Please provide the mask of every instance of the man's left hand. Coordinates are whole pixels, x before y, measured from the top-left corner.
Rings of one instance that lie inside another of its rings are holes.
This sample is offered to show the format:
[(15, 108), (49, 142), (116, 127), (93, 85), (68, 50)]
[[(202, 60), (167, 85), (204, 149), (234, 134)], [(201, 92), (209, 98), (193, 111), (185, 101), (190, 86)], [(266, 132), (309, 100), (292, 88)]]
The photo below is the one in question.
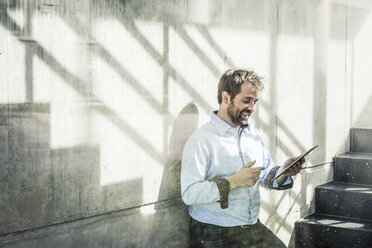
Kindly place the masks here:
[[(289, 176), (293, 176), (299, 173), (303, 168), (302, 169), (302, 164), (304, 164), (305, 160), (305, 158), (303, 158), (299, 161), (287, 171), (287, 172), (283, 175), (287, 177)], [(290, 164), (300, 157), (300, 156), (296, 157), (292, 157), (286, 160), (285, 163), (281, 166), (281, 170), (283, 170), (287, 168)]]
[[(305, 161), (305, 159), (303, 158), (299, 161), (293, 166), (285, 173), (277, 179), (279, 184), (281, 184), (285, 181), (288, 176), (293, 176), (297, 174), (303, 169), (302, 166), (302, 165)], [(292, 157), (286, 160), (279, 170), (278, 173), (280, 173), (284, 170), (293, 162), (301, 156), (297, 156), (299, 157)]]

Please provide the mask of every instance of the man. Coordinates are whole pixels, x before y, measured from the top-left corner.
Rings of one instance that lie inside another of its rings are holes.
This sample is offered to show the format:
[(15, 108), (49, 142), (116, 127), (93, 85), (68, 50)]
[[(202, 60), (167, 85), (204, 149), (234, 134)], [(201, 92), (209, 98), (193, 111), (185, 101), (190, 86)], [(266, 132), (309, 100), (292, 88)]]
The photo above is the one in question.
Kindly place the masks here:
[(190, 222), (190, 247), (285, 247), (283, 242), (258, 220), (258, 216), (260, 205), (260, 195), (258, 186), (261, 184), (267, 188), (280, 190), (290, 188), (294, 185), (291, 176), (296, 175), (302, 169), (303, 159), (287, 172), (274, 181), (271, 180), (293, 162), (297, 157), (289, 158), (281, 167), (275, 166), (258, 132), (253, 125), (248, 123), (248, 119), (254, 111), (260, 92), (263, 88), (262, 78), (251, 70), (235, 69), (230, 69), (223, 74), (218, 84), (218, 96), (219, 110), (213, 113), (210, 121), (193, 133), (185, 144), (182, 157), (181, 178), (181, 192), (183, 201), (189, 206)]

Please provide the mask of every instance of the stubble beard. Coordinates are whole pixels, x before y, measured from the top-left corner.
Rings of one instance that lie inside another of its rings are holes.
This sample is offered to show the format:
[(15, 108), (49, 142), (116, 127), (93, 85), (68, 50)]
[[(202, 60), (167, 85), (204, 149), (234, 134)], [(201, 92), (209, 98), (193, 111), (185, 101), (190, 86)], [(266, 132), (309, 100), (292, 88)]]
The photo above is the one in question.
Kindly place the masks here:
[(249, 116), (247, 120), (243, 120), (241, 117), (242, 110), (241, 112), (234, 104), (232, 100), (228, 105), (227, 108), (227, 113), (232, 123), (238, 126), (244, 126), (248, 125)]

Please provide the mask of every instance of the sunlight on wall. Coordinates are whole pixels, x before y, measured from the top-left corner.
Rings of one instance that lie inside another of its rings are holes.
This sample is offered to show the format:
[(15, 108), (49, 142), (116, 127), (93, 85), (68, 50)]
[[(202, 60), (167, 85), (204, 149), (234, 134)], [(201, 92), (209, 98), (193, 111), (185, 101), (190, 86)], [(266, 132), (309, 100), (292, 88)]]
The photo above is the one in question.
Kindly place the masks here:
[[(313, 93), (314, 63), (313, 59), (314, 55), (314, 42), (313, 37), (304, 35), (302, 36), (287, 34), (279, 34), (276, 41), (272, 41), (275, 45), (275, 56), (269, 53), (267, 56), (277, 60), (274, 63), (275, 67), (272, 75), (268, 75), (276, 81), (269, 81), (265, 83), (269, 86), (263, 90), (263, 95), (264, 99), (258, 103), (258, 117), (261, 124), (267, 132), (261, 132), (265, 140), (266, 146), (270, 149), (270, 142), (274, 142), (276, 150), (270, 150), (271, 154), (276, 155), (275, 164), (282, 165), (287, 158), (301, 154), (307, 149), (313, 146)], [(295, 182), (294, 188), (287, 192), (261, 190), (262, 198), (262, 205), (260, 215), (261, 220), (281, 237), (284, 242), (288, 243), (290, 239), (294, 222), (300, 218), (302, 209), (305, 206), (306, 192), (303, 191), (303, 179), (300, 175), (294, 178)], [(271, 127), (270, 124), (273, 120), (276, 123)], [(287, 63), (281, 63), (284, 57)], [(311, 185), (311, 179), (307, 184)], [(270, 48), (270, 38), (268, 44)], [(303, 65), (298, 68), (298, 64)], [(311, 164), (308, 159), (307, 164)]]
[[(284, 147), (279, 146), (277, 161), (284, 161), (289, 156), (296, 156), (313, 146), (313, 93), (314, 63), (313, 59), (314, 53), (313, 37), (289, 35), (282, 34), (278, 38), (277, 58), (287, 58), (287, 63), (278, 63), (276, 82), (277, 80), (277, 115), (280, 120), (277, 131), (277, 136)], [(302, 64), (302, 66), (293, 71), (297, 64)]]
[(102, 186), (136, 179), (142, 177), (144, 173), (144, 169), (142, 165), (141, 152), (142, 149), (133, 141), (127, 138), (119, 128), (113, 123), (109, 121), (102, 114), (96, 114), (94, 120), (94, 126), (96, 131), (94, 135), (96, 138), (100, 147), (100, 183)]
[[(85, 65), (81, 63), (82, 53), (84, 47), (79, 42), (79, 38), (75, 32), (60, 18), (51, 18), (49, 15), (37, 12), (34, 17), (32, 22), (33, 36), (38, 45), (40, 45), (42, 52), (36, 50), (34, 56), (38, 55), (38, 57), (33, 65), (33, 74), (35, 79), (34, 90), (43, 93), (36, 92), (34, 96), (43, 96), (45, 100), (49, 97), (45, 96), (49, 93), (50, 97), (50, 144), (51, 148), (61, 148), (72, 147), (88, 143), (87, 129), (89, 131), (89, 114), (86, 113), (86, 108), (85, 103), (89, 86), (87, 79), (88, 71)], [(40, 60), (50, 68), (38, 64)], [(64, 77), (70, 78), (67, 81)]]
[(72, 104), (64, 101), (63, 96), (61, 98), (53, 97), (53, 100), (50, 106), (50, 148), (55, 149), (73, 147), (88, 143), (89, 138), (88, 134), (90, 122), (89, 123), (90, 117), (86, 112), (86, 106), (83, 104), (77, 104), (79, 103)]
[[(333, 39), (329, 41), (328, 52), (328, 56), (330, 63), (328, 63), (327, 79), (327, 103), (326, 110), (327, 114), (326, 116), (327, 130), (325, 142), (326, 142), (326, 157), (331, 157), (348, 149), (345, 145), (349, 130), (347, 123), (351, 122), (350, 117), (351, 106), (350, 97), (350, 89), (351, 85), (346, 80), (346, 73), (340, 73), (345, 67), (346, 61), (345, 57), (340, 55), (345, 54), (345, 41)], [(340, 144), (336, 146), (333, 144)]]
[[(365, 123), (371, 115), (363, 113), (372, 98), (369, 75), (372, 53), (370, 44), (372, 19), (367, 1), (361, 6), (344, 0), (326, 1), (199, 1), (142, 2), (134, 1), (62, 1), (48, 7), (44, 0), (40, 5), (24, 1), (8, 9), (9, 19), (0, 23), (0, 100), (5, 110), (8, 103), (17, 103), (25, 117), (25, 121), (15, 118), (14, 137), (25, 143), (32, 156), (15, 161), (14, 169), (21, 168), (9, 182), (42, 171), (41, 181), (31, 179), (29, 185), (23, 181), (18, 185), (29, 187), (35, 180), (41, 187), (23, 193), (15, 203), (20, 209), (31, 202), (42, 215), (36, 222), (34, 212), (20, 215), (14, 222), (25, 223), (31, 228), (56, 222), (54, 218), (63, 221), (130, 208), (138, 208), (144, 216), (155, 215), (154, 202), (178, 198), (176, 171), (181, 154), (183, 142), (196, 126), (201, 126), (210, 119), (211, 111), (218, 108), (216, 96), (219, 77), (227, 69), (233, 67), (251, 68), (264, 77), (265, 89), (253, 120), (258, 125), (262, 136), (277, 164), (281, 165), (288, 157), (298, 155), (312, 146), (318, 130), (326, 130), (321, 138), (326, 159), (319, 162), (314, 155), (308, 158), (306, 166), (328, 161), (332, 156), (345, 150), (350, 123)], [(314, 210), (314, 187), (332, 179), (332, 166), (305, 170), (295, 177), (295, 186), (291, 191), (279, 192), (261, 190), (262, 198), (261, 221), (265, 223), (287, 243), (291, 237), (294, 222)], [(50, 113), (23, 113), (22, 107), (44, 102)], [(191, 102), (196, 110), (192, 117), (178, 116)], [(318, 97), (315, 90), (323, 86), (327, 93)], [(31, 160), (35, 168), (22, 162)], [(10, 141), (4, 148), (6, 150), (13, 145)], [(327, 5), (332, 2), (337, 2), (337, 7)], [(330, 14), (333, 7), (340, 12)], [(33, 201), (41, 194), (41, 202)], [(18, 143), (12, 149), (18, 153)], [(9, 132), (6, 125), (1, 133)], [(176, 125), (177, 120), (183, 124)]]
[(33, 99), (35, 102), (42, 103), (47, 103), (51, 102), (52, 98), (51, 94), (53, 87), (53, 77), (55, 77), (53, 71), (49, 68), (47, 64), (42, 61), (39, 57), (35, 56), (33, 56), (32, 68), (33, 72), (37, 72), (32, 74), (32, 78), (33, 90), (32, 88), (33, 95)]
[(209, 13), (208, 13), (210, 6), (210, 1), (208, 0), (189, 0), (188, 3), (188, 12), (187, 10), (188, 15), (188, 19), (194, 22), (205, 24), (208, 24), (209, 20)]
[[(361, 27), (354, 40), (351, 44), (352, 60), (352, 65), (359, 65), (352, 67), (352, 79), (354, 99), (353, 100), (352, 119), (354, 125), (361, 125), (372, 124), (371, 111), (367, 114), (361, 112), (366, 110), (365, 106), (370, 105), (369, 100), (372, 95), (372, 86), (371, 88), (372, 80), (370, 74), (371, 74), (371, 70), (370, 66), (372, 62), (372, 48), (370, 44), (372, 36), (371, 32), (372, 26), (372, 14), (369, 14)], [(365, 116), (364, 118), (360, 118), (361, 114)]]
[(291, 224), (292, 220), (287, 216), (289, 211), (290, 205), (290, 196), (288, 192), (269, 192), (261, 188), (261, 207), (259, 216), (260, 220), (276, 234), (280, 236), (284, 242), (288, 242), (290, 236), (292, 231)]
[[(238, 67), (242, 67), (249, 68), (255, 70), (259, 74), (265, 76), (266, 80), (270, 75), (270, 63), (272, 58), (271, 43), (271, 37), (269, 33), (264, 30), (260, 31), (254, 30), (246, 30), (243, 32), (237, 29), (231, 29), (227, 27), (223, 29), (216, 30), (210, 33), (221, 43), (225, 53), (228, 57), (232, 59), (233, 64)], [(232, 66), (227, 66), (226, 69), (230, 68)]]
[[(8, 45), (8, 37), (4, 35), (0, 40), (0, 51), (2, 51), (0, 55), (0, 68), (4, 68), (2, 70), (5, 72), (1, 73), (0, 74), (0, 85), (0, 104), (4, 104), (8, 102), (8, 83), (9, 85), (8, 78), (8, 59), (7, 61), (8, 56), (5, 52)], [(0, 33), (2, 34), (6, 33), (2, 28), (2, 26), (0, 26)]]
[(15, 9), (9, 9), (8, 8), (7, 13), (9, 16), (20, 29), (24, 29), (24, 26), (26, 22), (27, 24), (26, 18), (27, 18), (25, 14), (25, 10), (21, 8), (17, 8)]
[[(98, 20), (94, 23), (92, 33), (97, 42), (94, 49), (95, 54), (93, 59), (95, 63), (92, 73), (92, 92), (102, 102), (109, 112), (98, 113), (94, 119), (95, 130), (100, 130), (93, 142), (98, 143), (101, 148), (100, 171), (100, 185), (108, 185), (127, 181), (142, 177), (143, 202), (155, 202), (158, 196), (165, 157), (164, 142), (168, 142), (169, 136), (168, 131), (172, 118), (167, 114), (163, 115), (163, 97), (168, 92), (163, 92), (163, 77), (161, 61), (158, 60), (163, 51), (163, 27), (160, 23), (135, 21), (127, 27), (115, 20), (107, 19), (105, 20)], [(142, 47), (141, 42), (147, 43), (149, 47)], [(108, 34), (107, 24), (111, 27)], [(141, 40), (137, 40), (139, 36)]]
[[(100, 185), (107, 185), (127, 181), (139, 178), (143, 178), (144, 188), (144, 196), (148, 194), (148, 190), (153, 190), (156, 196), (159, 186), (160, 180), (155, 180), (160, 178), (163, 170), (163, 157), (161, 151), (156, 149), (162, 148), (162, 132), (154, 132), (154, 130), (162, 130), (159, 126), (153, 126), (152, 128), (146, 127), (142, 124), (138, 124), (133, 130), (138, 131), (138, 135), (149, 134), (148, 136), (137, 136), (137, 139), (121, 129), (116, 125), (115, 121), (108, 120), (106, 116), (96, 113), (93, 120), (95, 133), (92, 134), (96, 137), (94, 142), (100, 144)], [(153, 148), (154, 152), (151, 152), (150, 146), (146, 151), (143, 146), (145, 141), (150, 145), (157, 141)], [(159, 116), (152, 116), (152, 123), (159, 123)], [(135, 115), (129, 116), (124, 119), (138, 119)], [(146, 128), (146, 132), (141, 132)], [(148, 152), (152, 153), (149, 156)]]
[[(7, 39), (1, 39), (2, 46), (7, 49), (2, 50), (7, 51), (11, 50), (13, 52), (2, 52), (0, 61), (6, 64), (2, 69), (2, 76), (0, 76), (0, 79), (4, 79), (0, 83), (3, 89), (0, 93), (0, 103), (17, 103), (26, 101), (26, 86), (25, 71), (26, 67), (25, 58), (25, 48), (23, 43), (18, 40), (14, 37), (10, 36), (9, 37), (5, 36)], [(20, 71), (17, 73), (10, 73), (9, 69), (16, 68)]]
[(134, 26), (138, 31), (139, 34), (143, 35), (143, 36), (150, 45), (155, 49), (156, 53), (160, 55), (165, 56), (163, 53), (166, 48), (166, 44), (163, 42), (167, 42), (164, 37), (166, 30), (164, 30), (164, 25), (166, 25), (162, 22), (156, 21), (145, 21), (138, 19), (134, 19), (133, 21)]
[(140, 212), (141, 212), (143, 216), (150, 216), (155, 214), (156, 210), (154, 209), (155, 205), (153, 204), (149, 205), (143, 206), (140, 207)]
[[(179, 94), (186, 94), (185, 98), (177, 97), (173, 99), (180, 104), (175, 111), (179, 111), (189, 102), (196, 97), (185, 90), (183, 83), (178, 81), (178, 77), (182, 78), (190, 85), (192, 85), (192, 90), (202, 98), (202, 100), (208, 103), (211, 96), (211, 91), (214, 91), (216, 87), (214, 83), (218, 80), (211, 70), (219, 71), (210, 60), (210, 58), (207, 59), (203, 50), (202, 55), (198, 56), (197, 52), (193, 50), (201, 44), (195, 45), (197, 41), (192, 36), (188, 34), (187, 29), (181, 28), (181, 31), (176, 30), (172, 27), (169, 33), (170, 41), (169, 47), (171, 48), (169, 58), (169, 62), (175, 69), (177, 73), (177, 78), (172, 77), (172, 81), (170, 81), (179, 85), (172, 85), (172, 90), (180, 89)], [(209, 106), (200, 109), (201, 116), (210, 115), (210, 111)], [(190, 43), (194, 44), (194, 46), (189, 46), (185, 40), (186, 39), (190, 39)], [(200, 68), (201, 70), (196, 73), (195, 68)], [(190, 28), (194, 31), (193, 35), (197, 35), (194, 29)], [(184, 55), (179, 56), (180, 53)], [(199, 105), (201, 103), (195, 102)], [(186, 99), (183, 102), (182, 99)]]
[(48, 14), (44, 14), (41, 12), (36, 12), (32, 20), (32, 27), (33, 37), (38, 44), (39, 44), (58, 61), (63, 65), (65, 69), (71, 73), (80, 77), (81, 78), (84, 74), (82, 76), (82, 66), (80, 58), (81, 52), (81, 47), (78, 45), (80, 41), (79, 37), (66, 22), (59, 17), (52, 17)]
[[(107, 74), (102, 69), (103, 77), (109, 76), (109, 80), (93, 82), (94, 88), (99, 87), (104, 88), (96, 84), (109, 83), (113, 80), (117, 84), (123, 84), (131, 97), (130, 101), (125, 102), (126, 111), (137, 112), (138, 105), (144, 113), (154, 113), (152, 104), (145, 101), (152, 99), (161, 106), (163, 99), (163, 76), (162, 65), (149, 53), (144, 48), (141, 44), (141, 40), (137, 40), (129, 30), (116, 20), (107, 20), (103, 21), (97, 20), (92, 27), (92, 34), (106, 51), (97, 51), (101, 57), (101, 61), (108, 61), (111, 67), (110, 71), (115, 70), (120, 75), (111, 74)], [(148, 29), (150, 30), (150, 34), (155, 32), (157, 35), (150, 35), (162, 39), (162, 25), (158, 24), (148, 25)], [(100, 96), (105, 102), (111, 98), (110, 95), (101, 94)], [(121, 95), (119, 94), (114, 94), (114, 100)], [(146, 34), (142, 39), (148, 39)], [(98, 89), (94, 94), (100, 94)], [(108, 24), (111, 29), (106, 29)]]

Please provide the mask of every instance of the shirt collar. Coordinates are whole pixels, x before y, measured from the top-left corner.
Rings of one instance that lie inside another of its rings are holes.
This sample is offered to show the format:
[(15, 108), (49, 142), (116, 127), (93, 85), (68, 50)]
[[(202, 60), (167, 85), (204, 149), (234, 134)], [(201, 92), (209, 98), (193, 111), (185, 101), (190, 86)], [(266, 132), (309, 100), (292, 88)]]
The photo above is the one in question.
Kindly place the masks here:
[[(215, 112), (214, 110), (211, 116), (211, 121), (212, 123), (216, 128), (220, 136), (221, 136), (227, 132), (229, 130), (233, 130), (234, 128), (226, 122), (220, 118), (217, 114), (218, 111), (216, 110)], [(248, 124), (246, 129), (245, 127), (243, 131), (244, 132), (248, 133), (250, 130), (250, 124)]]

